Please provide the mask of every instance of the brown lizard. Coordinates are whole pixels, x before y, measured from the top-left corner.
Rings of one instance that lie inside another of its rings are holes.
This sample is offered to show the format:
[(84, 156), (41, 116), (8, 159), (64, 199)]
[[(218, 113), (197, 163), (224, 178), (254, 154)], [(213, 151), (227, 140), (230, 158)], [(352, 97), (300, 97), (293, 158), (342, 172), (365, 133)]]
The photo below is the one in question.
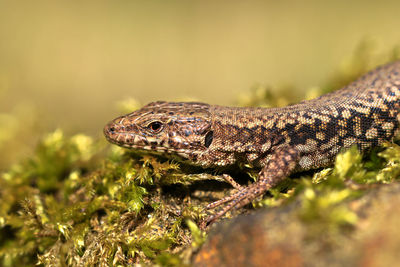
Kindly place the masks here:
[(191, 102), (153, 102), (134, 112), (117, 118), (105, 126), (104, 131), (106, 137), (109, 141), (122, 147), (175, 154), (194, 163), (206, 167), (231, 165), (240, 162), (246, 162), (261, 168), (257, 182), (245, 187), (240, 186), (228, 175), (222, 176), (237, 189), (236, 193), (208, 205), (208, 210), (224, 204), (224, 208), (205, 220), (209, 225), (233, 208), (242, 207), (263, 194), (295, 171), (301, 171), (330, 165), (341, 150), (356, 145), (360, 151), (364, 152), (387, 141), (392, 141), (399, 130), (400, 114), (400, 60), (373, 70), (342, 89), (322, 96), (318, 98), (281, 108), (255, 108), (227, 107)]

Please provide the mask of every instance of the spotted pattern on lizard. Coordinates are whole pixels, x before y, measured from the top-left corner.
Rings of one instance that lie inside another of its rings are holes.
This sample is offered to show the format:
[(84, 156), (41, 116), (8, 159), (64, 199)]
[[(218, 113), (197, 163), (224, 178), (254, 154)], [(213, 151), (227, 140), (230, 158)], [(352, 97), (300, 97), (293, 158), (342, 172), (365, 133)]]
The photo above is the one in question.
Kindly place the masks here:
[(136, 111), (115, 119), (105, 126), (104, 131), (106, 138), (111, 142), (123, 147), (174, 154), (204, 167), (225, 166), (240, 163), (249, 163), (260, 168), (258, 181), (246, 187), (241, 187), (229, 175), (223, 175), (238, 191), (231, 195), (208, 205), (209, 210), (224, 204), (222, 209), (207, 219), (206, 223), (212, 223), (233, 208), (242, 207), (263, 194), (270, 188), (275, 186), (293, 172), (322, 167), (330, 165), (341, 150), (356, 145), (362, 153), (387, 141), (392, 141), (399, 131), (400, 115), (400, 60), (371, 71), (346, 87), (318, 98), (281, 108), (258, 108), (226, 107), (193, 102), (153, 102)]

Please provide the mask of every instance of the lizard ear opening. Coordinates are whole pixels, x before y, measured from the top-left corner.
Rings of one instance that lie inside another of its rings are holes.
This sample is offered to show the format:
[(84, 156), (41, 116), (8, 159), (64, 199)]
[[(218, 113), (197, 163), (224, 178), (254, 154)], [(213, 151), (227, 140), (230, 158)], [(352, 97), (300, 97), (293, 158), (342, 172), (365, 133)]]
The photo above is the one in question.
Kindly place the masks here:
[(211, 144), (213, 140), (213, 131), (210, 131), (206, 134), (205, 139), (205, 143), (204, 145), (208, 148)]

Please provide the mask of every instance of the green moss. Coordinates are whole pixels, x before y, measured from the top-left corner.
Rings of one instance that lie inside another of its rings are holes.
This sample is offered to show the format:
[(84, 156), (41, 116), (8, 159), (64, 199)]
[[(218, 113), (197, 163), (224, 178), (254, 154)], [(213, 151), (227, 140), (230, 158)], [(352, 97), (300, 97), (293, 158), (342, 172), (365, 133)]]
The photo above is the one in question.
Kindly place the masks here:
[(301, 207), (298, 212), (301, 219), (309, 229), (308, 234), (309, 238), (317, 238), (326, 242), (334, 240), (336, 235), (341, 232), (348, 230), (357, 222), (357, 215), (346, 207), (346, 202), (362, 195), (358, 189), (351, 189), (345, 182), (350, 182), (353, 177), (364, 176), (365, 172), (361, 162), (361, 156), (358, 152), (355, 147), (337, 156), (336, 162), (333, 169), (325, 169), (318, 173), (316, 173), (312, 179), (302, 179), (300, 187), (298, 188), (301, 201)]
[(50, 265), (81, 264), (89, 266), (97, 264), (118, 264), (125, 265), (133, 263), (182, 263), (183, 258), (176, 254), (188, 246), (191, 240), (190, 229), (199, 245), (200, 233), (194, 230), (193, 222), (188, 222), (189, 228), (183, 222), (185, 218), (193, 218), (198, 220), (204, 216), (202, 208), (197, 202), (184, 204), (180, 198), (187, 194), (184, 189), (176, 195), (167, 196), (162, 194), (163, 186), (170, 186), (176, 184), (188, 185), (190, 182), (212, 178), (212, 175), (186, 174), (180, 170), (180, 164), (159, 159), (153, 156), (137, 154), (112, 146), (104, 159), (104, 142), (96, 143), (89, 136), (77, 135), (68, 138), (59, 129), (44, 138), (39, 144), (33, 156), (27, 160), (15, 165), (2, 174), (0, 193), (2, 200), (0, 204), (0, 229), (1, 233), (0, 246), (0, 258), (4, 266), (45, 264)]

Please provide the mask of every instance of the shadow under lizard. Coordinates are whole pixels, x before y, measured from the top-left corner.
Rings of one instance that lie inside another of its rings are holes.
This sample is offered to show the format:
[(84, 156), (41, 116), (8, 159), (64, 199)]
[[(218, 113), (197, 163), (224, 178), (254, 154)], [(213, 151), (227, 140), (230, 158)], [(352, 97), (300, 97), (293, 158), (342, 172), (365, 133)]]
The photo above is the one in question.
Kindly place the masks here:
[(281, 108), (227, 107), (194, 102), (153, 102), (136, 111), (115, 119), (105, 126), (104, 133), (108, 141), (123, 147), (135, 149), (155, 151), (170, 154), (175, 154), (196, 164), (206, 167), (227, 166), (243, 161), (261, 168), (257, 181), (246, 187), (239, 186), (229, 175), (223, 175), (227, 182), (237, 189), (236, 193), (207, 205), (208, 210), (224, 205), (221, 210), (207, 218), (204, 224), (209, 225), (233, 208), (239, 208), (251, 202), (294, 172), (329, 166), (341, 150), (356, 145), (362, 153), (387, 141), (392, 141), (399, 131), (400, 115), (400, 60), (371, 71), (342, 89), (322, 96), (318, 98)]

